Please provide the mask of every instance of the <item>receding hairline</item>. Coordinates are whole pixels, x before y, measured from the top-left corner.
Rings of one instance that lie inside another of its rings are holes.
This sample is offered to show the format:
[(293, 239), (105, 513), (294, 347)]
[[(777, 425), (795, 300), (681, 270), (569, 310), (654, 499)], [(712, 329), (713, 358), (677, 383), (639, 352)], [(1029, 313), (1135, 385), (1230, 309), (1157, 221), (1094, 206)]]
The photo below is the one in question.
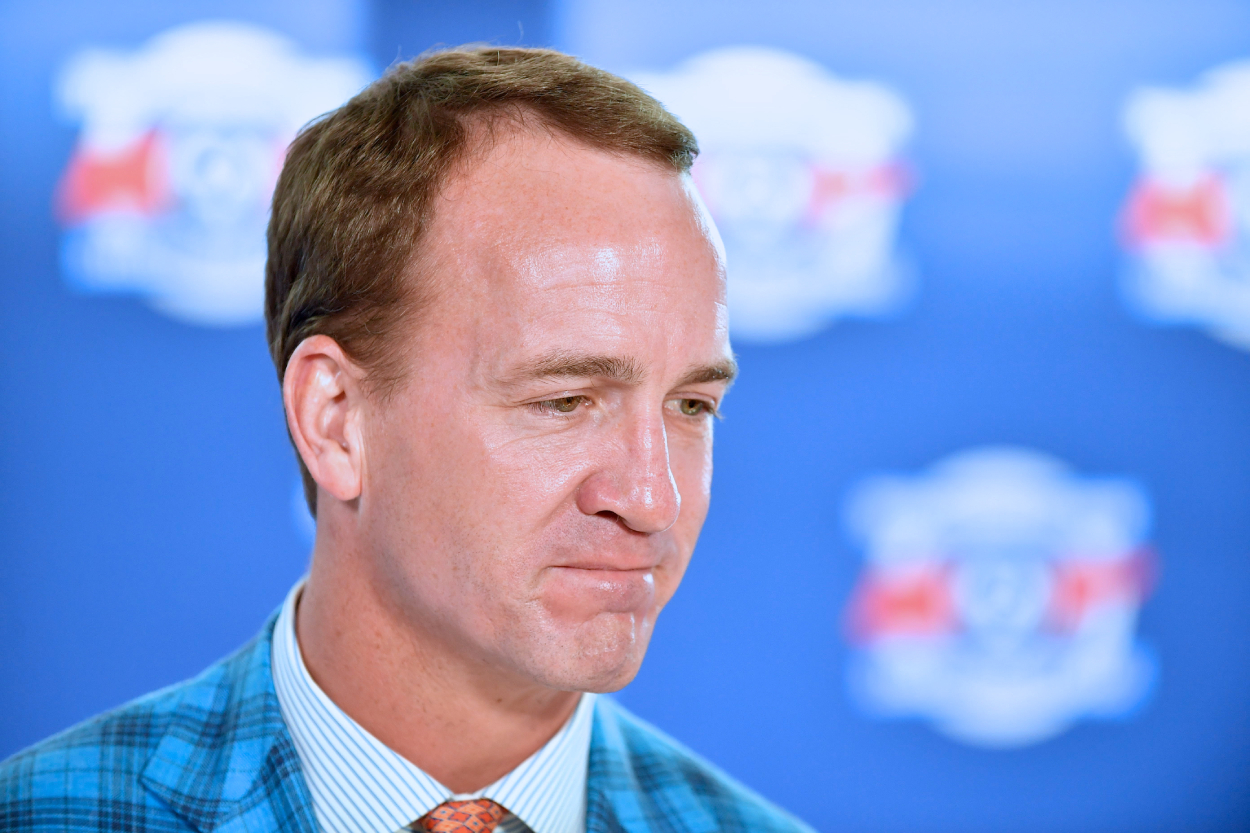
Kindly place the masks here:
[[(550, 119), (530, 104), (522, 102), (509, 102), (458, 116), (465, 131), (464, 141), (434, 190), (434, 197), (442, 197), (451, 186), (468, 178), (497, 150), (515, 140), (542, 139), (574, 149), (595, 152), (645, 171), (653, 172), (680, 178), (690, 176), (690, 165), (664, 159), (633, 149), (601, 144), (570, 131)], [(430, 201), (428, 220), (436, 213), (437, 199)]]

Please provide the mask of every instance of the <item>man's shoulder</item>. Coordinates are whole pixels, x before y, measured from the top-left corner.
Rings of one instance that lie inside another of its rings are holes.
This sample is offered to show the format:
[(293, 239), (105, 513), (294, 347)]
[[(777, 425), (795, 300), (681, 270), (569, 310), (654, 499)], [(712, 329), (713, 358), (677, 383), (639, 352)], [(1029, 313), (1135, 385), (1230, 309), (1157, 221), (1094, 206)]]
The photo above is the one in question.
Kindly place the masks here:
[[(114, 829), (107, 816), (114, 815), (118, 821), (117, 829), (128, 829), (122, 819), (129, 818), (131, 823), (161, 809), (149, 791), (142, 786), (142, 775), (167, 732), (189, 690), (205, 684), (207, 675), (222, 673), (217, 665), (197, 678), (163, 689), (90, 719), (49, 738), (0, 763), (0, 830), (83, 829)], [(162, 829), (145, 818), (139, 829)], [(168, 829), (185, 829), (171, 818)]]
[(667, 735), (633, 715), (607, 697), (599, 697), (596, 706), (596, 717), (590, 764), (591, 796), (587, 822), (587, 830), (682, 829), (716, 831), (776, 831), (780, 833), (810, 833), (809, 826), (767, 801)]
[[(272, 745), (275, 706), (264, 694), (273, 689), (256, 680), (256, 654), (268, 641), (254, 640), (234, 654), (209, 667), (197, 677), (153, 693), (66, 730), (19, 753), (0, 764), (0, 831), (185, 831), (188, 810), (210, 815), (229, 799), (231, 775), (255, 766), (253, 761), (239, 759), (260, 751), (250, 740)], [(206, 799), (202, 807), (187, 806), (195, 796)]]

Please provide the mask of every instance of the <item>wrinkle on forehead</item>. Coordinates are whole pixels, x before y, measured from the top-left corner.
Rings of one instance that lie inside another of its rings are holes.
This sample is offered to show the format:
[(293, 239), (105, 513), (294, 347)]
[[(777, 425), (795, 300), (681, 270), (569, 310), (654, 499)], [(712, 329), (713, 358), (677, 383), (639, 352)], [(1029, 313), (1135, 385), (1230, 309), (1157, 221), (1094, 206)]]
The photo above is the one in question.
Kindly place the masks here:
[(618, 245), (598, 243), (555, 243), (527, 251), (510, 258), (510, 271), (532, 288), (554, 288), (564, 284), (589, 285), (609, 292), (614, 291), (627, 279), (635, 279), (640, 275), (660, 272), (665, 266), (665, 251), (658, 241), (644, 240), (630, 245)]

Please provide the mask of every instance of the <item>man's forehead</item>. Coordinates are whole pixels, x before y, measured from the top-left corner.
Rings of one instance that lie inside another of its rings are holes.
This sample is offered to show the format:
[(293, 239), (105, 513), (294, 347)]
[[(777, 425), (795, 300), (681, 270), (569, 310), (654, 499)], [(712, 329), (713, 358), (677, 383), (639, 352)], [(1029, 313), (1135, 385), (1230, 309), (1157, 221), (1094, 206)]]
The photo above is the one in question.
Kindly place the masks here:
[(554, 350), (650, 362), (651, 372), (671, 379), (675, 370), (723, 364), (729, 353), (725, 331), (723, 265), (680, 175), (650, 163), (594, 150), (547, 133), (516, 133), (496, 139), (476, 163), (454, 178), (438, 201), (425, 247), (426, 274), (435, 278), (438, 296), (427, 313), (442, 314), (444, 327), (473, 340), (474, 363), (488, 376), (501, 376), (522, 357), (537, 363)]
[(723, 263), (682, 175), (646, 161), (600, 151), (547, 132), (514, 129), (499, 137), (451, 179), (436, 202), (421, 257), (432, 269), (422, 270), (449, 289), (445, 281), (464, 282), (456, 291), (497, 295), (499, 291), (583, 286), (605, 294), (619, 281), (643, 282), (663, 277), (670, 285), (723, 280)]
[(498, 253), (508, 271), (515, 274), (527, 289), (586, 292), (605, 298), (618, 295), (649, 276), (665, 274), (669, 255), (664, 246), (653, 237), (639, 235), (636, 239), (614, 240), (600, 238), (533, 241), (533, 245), (511, 250), (501, 249)]

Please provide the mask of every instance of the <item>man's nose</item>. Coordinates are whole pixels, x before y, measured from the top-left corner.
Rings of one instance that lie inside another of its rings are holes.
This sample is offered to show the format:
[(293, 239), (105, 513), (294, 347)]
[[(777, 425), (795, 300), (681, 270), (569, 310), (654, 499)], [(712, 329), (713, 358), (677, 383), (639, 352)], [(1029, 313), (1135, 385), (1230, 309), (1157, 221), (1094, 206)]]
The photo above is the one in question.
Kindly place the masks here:
[(609, 514), (618, 517), (629, 529), (644, 533), (662, 532), (674, 525), (680, 512), (681, 496), (671, 469), (666, 429), (662, 412), (623, 418), (616, 424), (614, 435), (590, 453), (598, 458), (596, 471), (583, 482), (577, 497), (579, 509), (586, 514)]

